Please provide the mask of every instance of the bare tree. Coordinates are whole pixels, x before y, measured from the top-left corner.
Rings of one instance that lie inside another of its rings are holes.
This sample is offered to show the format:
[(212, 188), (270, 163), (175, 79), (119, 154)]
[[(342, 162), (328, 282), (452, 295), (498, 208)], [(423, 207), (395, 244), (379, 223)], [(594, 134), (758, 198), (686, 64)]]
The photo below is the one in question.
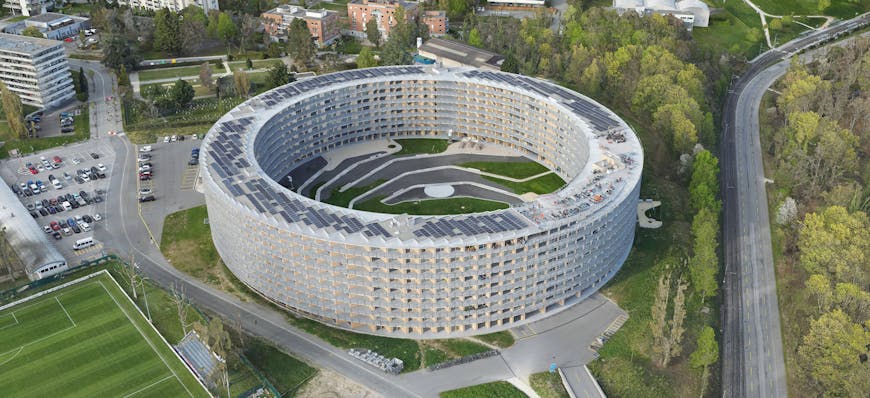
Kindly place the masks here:
[(655, 300), (651, 310), (651, 317), (650, 326), (653, 338), (653, 361), (660, 366), (666, 366), (667, 357), (672, 349), (668, 346), (669, 340), (665, 334), (667, 309), (669, 298), (671, 274), (669, 272), (660, 276), (655, 294)]
[(246, 54), (247, 49), (250, 45), (256, 31), (260, 24), (259, 20), (258, 18), (248, 14), (244, 14), (241, 18), (239, 32), (240, 30), (240, 45), (242, 53)]
[(142, 282), (135, 268), (135, 260), (133, 254), (131, 254), (129, 263), (122, 263), (119, 271), (126, 281), (128, 281), (131, 292), (134, 300), (137, 300), (138, 295), (137, 290), (137, 286)]
[(686, 315), (685, 302), (685, 291), (689, 284), (681, 277), (678, 283), (675, 297), (673, 301), (673, 313), (671, 321), (669, 322), (670, 328), (668, 345), (671, 350), (665, 358), (664, 366), (667, 366), (671, 358), (678, 356), (682, 352), (682, 348), (681, 344), (683, 335), (685, 331), (683, 324)]
[(182, 328), (183, 334), (187, 334), (188, 330), (187, 317), (189, 305), (188, 305), (186, 296), (185, 295), (183, 286), (182, 284), (179, 288), (174, 287), (170, 290), (172, 291), (171, 299), (177, 310), (177, 315), (178, 315), (180, 324)]

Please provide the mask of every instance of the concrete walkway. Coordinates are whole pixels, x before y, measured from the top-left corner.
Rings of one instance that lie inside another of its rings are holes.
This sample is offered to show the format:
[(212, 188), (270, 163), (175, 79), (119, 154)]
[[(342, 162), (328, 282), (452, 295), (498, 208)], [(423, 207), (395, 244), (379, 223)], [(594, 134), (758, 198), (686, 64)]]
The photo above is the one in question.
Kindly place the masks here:
[[(781, 15), (776, 15), (770, 14), (764, 11), (750, 0), (742, 0), (759, 15), (768, 48), (775, 48), (771, 40), (767, 20), (766, 18), (770, 18), (775, 19), (784, 17)], [(824, 18), (826, 21), (819, 29), (798, 21), (794, 21), (794, 23), (801, 25), (811, 30), (815, 30), (822, 29), (828, 26), (835, 18), (829, 16), (819, 15), (807, 15), (803, 16), (793, 16), (796, 18), (800, 17), (809, 18)]]

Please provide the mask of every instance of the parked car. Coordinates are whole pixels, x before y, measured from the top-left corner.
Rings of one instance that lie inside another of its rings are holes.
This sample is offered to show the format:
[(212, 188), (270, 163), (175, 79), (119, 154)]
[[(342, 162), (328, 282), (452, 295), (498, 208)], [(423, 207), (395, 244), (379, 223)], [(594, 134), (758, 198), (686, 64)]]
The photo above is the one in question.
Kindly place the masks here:
[(72, 229), (74, 233), (81, 233), (82, 231), (80, 227), (76, 225), (74, 225), (70, 228)]
[(93, 218), (91, 216), (87, 215), (83, 215), (82, 217), (83, 221), (87, 223), (91, 223), (93, 220)]
[(44, 232), (49, 233), (53, 232), (52, 231), (52, 228), (48, 225), (44, 225), (43, 228)]
[(74, 128), (72, 127), (62, 127), (60, 131), (62, 132), (60, 133), (70, 133), (74, 132)]
[(195, 140), (196, 140), (200, 137), (197, 136), (199, 135), (195, 133), (192, 135), (192, 139)]
[(197, 158), (193, 158), (189, 160), (188, 165), (193, 166), (198, 165), (198, 161), (199, 162)]
[(163, 143), (168, 143), (170, 142), (170, 138), (169, 136), (165, 136), (163, 140)]
[(44, 209), (39, 209), (38, 214), (43, 215), (41, 216), (46, 216), (50, 214), (47, 210), (43, 208)]
[(58, 156), (54, 156), (53, 159), (54, 162), (57, 163), (62, 163), (62, 159)]
[(93, 198), (93, 202), (96, 203), (101, 203), (103, 200), (104, 199), (100, 196), (96, 196)]
[(151, 188), (141, 188), (139, 191), (139, 195), (149, 195), (153, 193)]
[(84, 198), (85, 199), (89, 199), (90, 195), (86, 192), (82, 190), (82, 191), (79, 192), (80, 197)]
[(96, 153), (90, 153), (90, 156), (94, 159), (99, 159), (100, 157), (100, 155)]
[(100, 171), (106, 171), (107, 169), (105, 165), (101, 163), (98, 163), (96, 166), (96, 168)]
[(63, 228), (63, 230), (62, 230), (64, 235), (68, 236), (72, 235), (72, 231), (68, 226), (67, 228)]
[(149, 196), (144, 196), (139, 198), (139, 202), (148, 202), (156, 200), (154, 199), (156, 198), (152, 195), (147, 195)]
[(60, 233), (58, 232), (53, 232), (52, 237), (53, 235), (54, 239), (58, 240), (62, 239), (62, 237)]
[(60, 229), (60, 226), (57, 221), (51, 221), (49, 225), (49, 226), (52, 230), (57, 231)]
[(63, 174), (64, 179), (68, 181), (72, 180), (72, 176), (69, 173), (65, 172)]
[(138, 150), (141, 152), (148, 152), (152, 151), (152, 147), (149, 145), (147, 145), (142, 147)]
[(94, 221), (100, 221), (102, 218), (100, 214), (96, 213), (92, 217)]

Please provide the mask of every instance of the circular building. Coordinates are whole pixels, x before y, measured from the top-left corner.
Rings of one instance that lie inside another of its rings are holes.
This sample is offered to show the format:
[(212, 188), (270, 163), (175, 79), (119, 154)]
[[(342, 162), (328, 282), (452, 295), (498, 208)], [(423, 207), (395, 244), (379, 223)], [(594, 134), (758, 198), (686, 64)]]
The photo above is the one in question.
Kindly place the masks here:
[[(295, 313), (340, 328), (392, 337), (437, 338), (482, 334), (511, 328), (565, 309), (595, 292), (619, 270), (633, 243), (643, 155), (641, 145), (630, 127), (612, 112), (586, 97), (546, 81), (519, 75), (465, 68), (443, 69), (426, 66), (398, 66), (345, 71), (298, 81), (254, 97), (223, 116), (210, 130), (202, 145), (202, 178), (214, 243), (226, 265), (239, 279), (261, 295)], [(277, 183), (291, 171), (308, 161), (343, 146), (393, 138), (469, 139), (514, 150), (552, 170), (568, 183), (562, 189), (503, 210), (443, 216), (424, 216), (371, 213), (335, 206), (304, 197)]]

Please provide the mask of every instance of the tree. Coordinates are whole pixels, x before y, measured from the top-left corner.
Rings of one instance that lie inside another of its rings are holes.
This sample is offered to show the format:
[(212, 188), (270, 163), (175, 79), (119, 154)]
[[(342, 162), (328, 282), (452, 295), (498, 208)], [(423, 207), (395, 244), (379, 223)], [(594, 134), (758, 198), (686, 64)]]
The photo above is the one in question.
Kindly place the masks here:
[(259, 19), (249, 14), (242, 14), (239, 26), (239, 32), (241, 52), (245, 55), (247, 50), (255, 36), (256, 30), (260, 26)]
[(130, 86), (130, 82), (128, 72), (127, 74), (127, 69), (125, 65), (121, 65), (120, 67), (120, 71), (118, 73), (118, 85), (121, 86)]
[(861, 355), (866, 355), (870, 344), (870, 333), (860, 325), (851, 321), (843, 311), (836, 309), (831, 312), (823, 314), (817, 319), (811, 321), (809, 330), (798, 349), (799, 362), (823, 395), (831, 397), (854, 396), (866, 396), (866, 392), (870, 390), (870, 381), (868, 363), (861, 360)]
[(696, 155), (693, 163), (691, 180), (689, 187), (689, 194), (690, 204), (693, 209), (698, 210), (705, 208), (710, 209), (713, 213), (717, 213), (722, 205), (716, 198), (719, 193), (719, 184), (718, 179), (719, 169), (718, 160), (709, 150), (702, 150)]
[(374, 67), (378, 65), (378, 63), (374, 56), (373, 52), (368, 47), (364, 47), (360, 52), (356, 60), (358, 68), (365, 68)]
[(667, 347), (670, 347), (670, 351), (665, 358), (664, 367), (669, 364), (670, 359), (680, 355), (682, 351), (682, 340), (685, 329), (683, 326), (686, 314), (685, 303), (685, 291), (689, 285), (681, 278), (678, 282), (675, 296), (673, 302), (673, 311), (672, 318), (669, 323), (670, 328)]
[(519, 73), (519, 65), (517, 59), (512, 54), (508, 53), (505, 58), (500, 68), (501, 72), (515, 73)]
[(295, 80), (293, 76), (289, 71), (286, 64), (282, 62), (276, 65), (269, 69), (266, 78), (266, 84), (269, 88), (273, 88), (285, 85)]
[(693, 238), (693, 255), (688, 262), (690, 279), (695, 290), (700, 293), (703, 298), (715, 296), (717, 289), (718, 257), (716, 252), (718, 245), (718, 229), (717, 215), (707, 208), (702, 208), (693, 219), (691, 230)]
[(769, 24), (769, 28), (775, 30), (782, 30), (783, 26), (783, 24), (782, 20), (778, 19), (772, 19), (770, 23)]
[(818, 213), (807, 213), (802, 227), (799, 232), (798, 245), (800, 252), (800, 263), (806, 271), (812, 274), (823, 274), (833, 283), (847, 282), (865, 286), (870, 282), (870, 221), (865, 213), (858, 211), (851, 214), (842, 206), (831, 206)]
[(181, 24), (180, 31), (181, 39), (180, 50), (185, 54), (193, 54), (200, 49), (206, 36), (206, 27), (204, 23), (204, 16), (202, 20), (195, 18), (189, 18), (185, 16)]
[(107, 67), (119, 71), (121, 66), (125, 66), (128, 71), (136, 70), (142, 58), (132, 51), (132, 43), (121, 37), (113, 36), (107, 42), (103, 49), (103, 58), (102, 63)]
[(181, 50), (182, 46), (181, 26), (178, 15), (166, 8), (164, 8), (156, 11), (153, 18), (155, 30), (154, 31), (154, 40), (153, 44), (156, 49), (171, 54), (176, 54)]
[(25, 36), (40, 38), (46, 38), (43, 34), (37, 27), (33, 26), (30, 26), (26, 28), (19, 34)]
[(217, 28), (216, 32), (220, 39), (223, 40), (229, 53), (232, 41), (238, 36), (238, 30), (230, 15), (221, 11), (218, 18)]
[(212, 72), (210, 64), (208, 62), (204, 62), (200, 67), (199, 78), (201, 85), (211, 90), (213, 83), (212, 76)]
[(819, 0), (817, 8), (819, 12), (823, 12), (828, 8), (829, 8), (831, 4), (831, 0)]
[(12, 132), (21, 139), (29, 138), (23, 116), (23, 108), (20, 97), (9, 89), (4, 81), (0, 81), (0, 100), (9, 127)]
[(670, 273), (660, 275), (655, 293), (655, 299), (651, 311), (650, 327), (653, 338), (652, 346), (653, 354), (653, 361), (659, 366), (664, 366), (671, 350), (668, 344), (668, 339), (665, 331), (667, 311), (670, 289), (670, 281), (671, 277)]
[(170, 298), (176, 307), (177, 314), (183, 333), (187, 335), (188, 325), (187, 321), (188, 315), (187, 317), (189, 306), (184, 291), (183, 285), (179, 288), (173, 287), (171, 290), (171, 294)]
[(253, 63), (251, 59), (250, 58), (246, 58), (246, 69), (248, 70), (252, 70), (253, 68)]
[(483, 42), (478, 29), (473, 27), (469, 33), (468, 42), (468, 44), (473, 46), (475, 47), (482, 48), (483, 46)]
[(195, 96), (195, 92), (191, 84), (184, 80), (178, 79), (170, 89), (167, 94), (171, 99), (176, 111), (187, 107)]
[(243, 98), (247, 98), (250, 90), (250, 84), (248, 76), (246, 72), (242, 70), (236, 70), (233, 74), (233, 78), (236, 94)]
[(366, 36), (369, 42), (371, 42), (378, 49), (382, 43), (382, 36), (380, 31), (378, 28), (377, 19), (373, 17), (366, 22), (365, 27)]
[(137, 270), (134, 256), (131, 253), (130, 260), (127, 264), (122, 262), (118, 272), (124, 277), (124, 279), (128, 284), (133, 300), (137, 300), (138, 296), (138, 287), (142, 282)]
[(716, 363), (719, 358), (719, 349), (713, 328), (709, 326), (705, 326), (698, 335), (696, 347), (695, 351), (690, 355), (689, 362), (690, 366), (694, 368), (703, 368), (702, 379), (701, 397), (706, 389), (707, 383), (709, 376), (709, 366)]
[(809, 277), (805, 283), (805, 285), (811, 296), (812, 296), (816, 299), (819, 313), (829, 310), (833, 300), (833, 294), (830, 280), (825, 275), (819, 274), (814, 274)]
[(316, 47), (312, 39), (311, 33), (304, 20), (298, 18), (293, 20), (289, 28), (287, 35), (287, 43), (288, 53), (298, 67), (303, 67), (312, 61), (316, 52)]
[(833, 296), (833, 300), (840, 309), (852, 317), (853, 320), (860, 321), (870, 319), (870, 292), (864, 291), (857, 285), (853, 283), (838, 283), (834, 289)]

